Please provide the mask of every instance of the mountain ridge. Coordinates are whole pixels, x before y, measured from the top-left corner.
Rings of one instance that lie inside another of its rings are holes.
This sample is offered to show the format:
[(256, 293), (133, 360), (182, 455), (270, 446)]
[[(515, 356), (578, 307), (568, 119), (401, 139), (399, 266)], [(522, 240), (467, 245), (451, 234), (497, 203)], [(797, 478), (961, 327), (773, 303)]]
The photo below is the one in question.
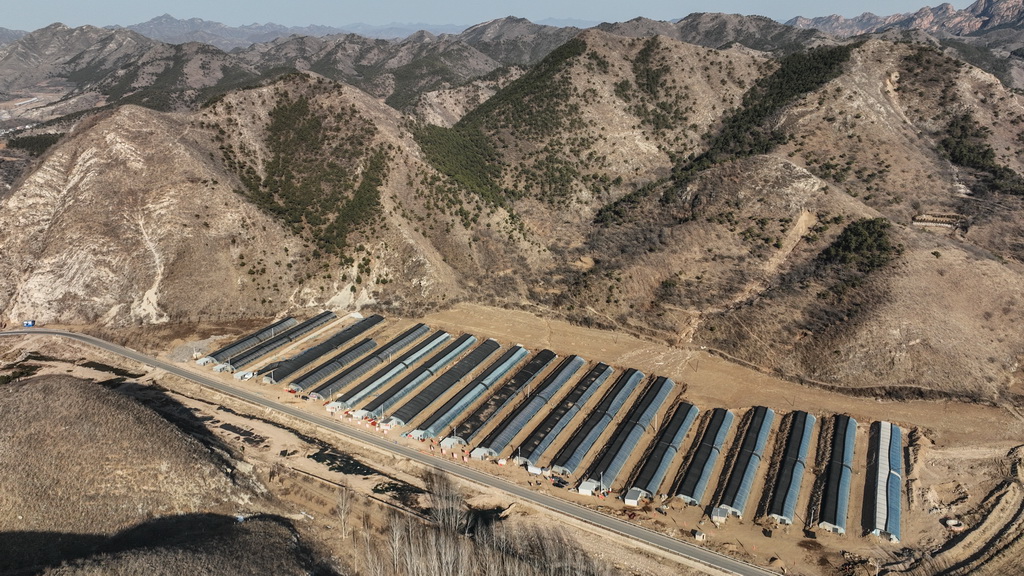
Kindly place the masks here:
[(14, 30), (0, 27), (0, 45), (14, 42), (29, 33), (23, 30)]
[(354, 33), (370, 38), (391, 39), (403, 38), (421, 30), (428, 30), (435, 34), (461, 32), (466, 26), (450, 25), (402, 24), (377, 25), (355, 24), (340, 26), (311, 25), (303, 26), (287, 26), (271, 23), (260, 24), (256, 23), (239, 26), (231, 26), (218, 22), (196, 18), (180, 19), (164, 13), (145, 22), (124, 26), (107, 26), (108, 29), (129, 29), (140, 33), (151, 39), (172, 44), (199, 42), (211, 45), (228, 52), (232, 50), (291, 36), (309, 36), (318, 37)]
[(829, 34), (845, 37), (876, 32), (888, 29), (910, 30), (915, 29), (935, 34), (945, 34), (960, 36), (980, 33), (1004, 27), (1020, 28), (1024, 23), (1024, 3), (1019, 0), (977, 0), (966, 8), (959, 10), (947, 2), (935, 7), (924, 7), (914, 12), (879, 16), (868, 12), (853, 18), (847, 18), (837, 15), (807, 18), (797, 16), (784, 24), (805, 29), (817, 29)]
[[(1010, 25), (974, 37), (892, 29), (848, 39), (790, 27), (759, 17), (696, 13), (673, 23), (638, 19), (581, 30), (546, 26), (513, 16), (482, 23), (456, 35), (421, 31), (394, 41), (347, 34), (279, 38), (230, 52), (195, 42), (168, 45), (132, 31), (53, 26), (0, 48), (1, 116), (9, 136), (0, 156), (6, 189), (0, 196), (0, 329), (29, 319), (184, 360), (226, 333), (242, 333), (286, 315), (305, 318), (320, 312), (381, 314), (401, 324), (419, 321), (564, 354), (591, 337), (590, 360), (660, 372), (699, 392), (699, 403), (742, 411), (755, 401), (785, 413), (799, 408), (822, 417), (821, 449), (827, 452), (831, 415), (855, 409), (861, 423), (885, 419), (908, 429), (908, 480), (918, 496), (940, 484), (962, 504), (916, 497), (901, 549), (866, 538), (826, 542), (798, 565), (822, 575), (854, 555), (885, 556), (859, 565), (909, 573), (956, 565), (960, 539), (934, 520), (935, 505), (969, 519), (986, 510), (1017, 470), (1005, 452), (1016, 445), (1009, 430), (979, 447), (979, 430), (1005, 409), (1010, 424), (1024, 401), (1024, 340), (1024, 97), (1014, 87), (1017, 33)], [(167, 553), (141, 550), (84, 558), (71, 567), (115, 569)], [(1015, 549), (986, 546), (972, 566), (998, 554), (1013, 562)], [(243, 531), (223, 541), (259, 541), (261, 530)], [(52, 404), (28, 398), (25, 408), (50, 411)], [(829, 400), (798, 407), (801, 393)], [(811, 550), (792, 540), (787, 559)], [(872, 517), (854, 505), (851, 525)], [(321, 521), (336, 524), (326, 503)], [(774, 464), (786, 438), (783, 421)], [(861, 430), (858, 451), (873, 437)], [(984, 404), (986, 416), (964, 416)], [(759, 539), (762, 525), (743, 527)]]
[[(401, 41), (367, 40), (354, 35), (281, 39), (232, 55), (198, 43), (174, 46), (147, 40), (141, 67), (122, 67), (118, 47), (142, 41), (136, 32), (57, 28), (0, 52), (0, 65), (33, 46), (88, 45), (78, 58), (49, 54), (51, 61), (84, 77), (74, 90), (95, 86), (118, 107), (76, 123), (5, 198), (1, 242), (15, 254), (0, 277), (0, 306), (8, 323), (27, 316), (43, 321), (135, 329), (155, 325), (269, 316), (285, 310), (370, 308), (412, 315), (464, 300), (514, 307), (674, 343), (707, 345), (789, 374), (854, 388), (870, 357), (897, 358), (871, 372), (880, 386), (933, 386), (988, 399), (996, 391), (970, 374), (1004, 382), (1021, 352), (1006, 330), (1019, 316), (1017, 280), (1024, 250), (1019, 244), (1020, 175), (1024, 168), (1018, 126), (1024, 119), (1018, 97), (995, 77), (927, 43), (913, 44), (881, 35), (849, 42), (731, 15), (696, 15), (673, 24), (634, 19), (618, 33), (600, 28), (580, 31), (533, 63), (526, 37), (557, 43), (563, 31), (512, 18), (485, 23), (460, 36), (422, 34)], [(987, 291), (957, 321), (970, 329), (957, 336), (932, 319), (916, 332), (896, 328), (914, 318), (940, 319), (942, 307), (965, 308), (948, 281), (983, 277)], [(211, 83), (230, 62), (260, 81), (202, 101), (202, 80)], [(862, 238), (889, 251), (867, 272), (849, 263), (863, 260), (841, 238)], [(915, 219), (952, 213), (950, 235), (928, 235)], [(165, 112), (125, 105), (162, 94), (182, 94)], [(358, 195), (365, 217), (348, 223), (340, 211)], [(74, 217), (103, 222), (102, 233), (92, 236)], [(913, 300), (913, 286), (927, 284), (932, 296), (924, 303)], [(930, 384), (926, 366), (941, 366), (945, 376)], [(706, 47), (672, 37), (687, 33), (702, 37)], [(276, 65), (284, 75), (258, 76)], [(130, 283), (116, 273), (134, 269)], [(815, 48), (794, 50), (804, 40)]]
[[(56, 24), (30, 33), (10, 44), (0, 46), (0, 93), (40, 98), (39, 102), (17, 111), (0, 111), (0, 121), (17, 118), (40, 121), (102, 105), (124, 101), (161, 109), (185, 109), (231, 89), (256, 84), (292, 70), (315, 72), (333, 80), (350, 83), (400, 109), (414, 108), (419, 94), (457, 87), (507, 67), (530, 67), (581, 31), (576, 28), (561, 28), (538, 24), (522, 18), (506, 17), (471, 26), (459, 34), (416, 33), (399, 40), (372, 39), (349, 33), (324, 36), (289, 36), (226, 51), (203, 43), (172, 44), (151, 39), (131, 29), (71, 28)], [(764, 18), (749, 18), (732, 15), (699, 14), (671, 23), (638, 19), (622, 24), (606, 24), (596, 27), (619, 35), (642, 38), (655, 34), (714, 48), (736, 43), (758, 50), (787, 51), (799, 45), (829, 42), (819, 33), (788, 28)]]

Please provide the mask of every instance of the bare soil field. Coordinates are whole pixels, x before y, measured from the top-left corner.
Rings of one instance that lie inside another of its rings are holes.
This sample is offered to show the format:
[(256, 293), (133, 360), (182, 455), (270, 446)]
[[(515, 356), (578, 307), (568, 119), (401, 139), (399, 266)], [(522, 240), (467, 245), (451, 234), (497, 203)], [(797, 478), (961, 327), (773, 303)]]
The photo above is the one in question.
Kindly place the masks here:
[(764, 405), (779, 411), (804, 410), (814, 413), (847, 413), (859, 421), (884, 420), (899, 424), (905, 429), (916, 426), (926, 428), (933, 439), (954, 445), (968, 441), (973, 444), (994, 442), (1008, 449), (1019, 444), (1024, 428), (1024, 420), (1007, 409), (945, 401), (893, 402), (846, 396), (790, 382), (732, 363), (698, 348), (681, 348), (645, 341), (628, 335), (576, 326), (563, 321), (543, 319), (526, 312), (505, 310), (470, 304), (459, 304), (450, 310), (427, 316), (422, 321), (434, 326), (489, 336), (508, 343), (520, 343), (532, 350), (547, 347), (561, 354), (578, 354), (592, 361), (602, 361), (616, 366), (637, 368), (649, 375), (664, 375), (687, 385), (686, 399), (703, 409), (716, 407), (735, 408)]

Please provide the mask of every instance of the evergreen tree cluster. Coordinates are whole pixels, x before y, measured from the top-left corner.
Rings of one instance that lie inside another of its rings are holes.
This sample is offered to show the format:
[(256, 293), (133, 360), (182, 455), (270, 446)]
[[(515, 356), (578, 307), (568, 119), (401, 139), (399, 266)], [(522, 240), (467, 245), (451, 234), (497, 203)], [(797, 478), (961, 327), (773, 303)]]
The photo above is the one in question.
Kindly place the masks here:
[(328, 96), (340, 87), (331, 81), (314, 80), (304, 75), (295, 75), (277, 89), (275, 106), (269, 113), (265, 143), (271, 157), (262, 166), (263, 176), (243, 149), (238, 151), (222, 145), (227, 165), (235, 171), (245, 186), (245, 193), (256, 205), (280, 219), (297, 234), (306, 234), (325, 252), (342, 256), (349, 243), (349, 235), (361, 226), (375, 222), (380, 217), (380, 190), (388, 175), (388, 154), (386, 149), (372, 143), (377, 130), (370, 121), (360, 115), (354, 105), (338, 108), (331, 106)]
[(33, 156), (39, 156), (56, 143), (64, 135), (61, 133), (48, 133), (44, 134), (22, 136), (10, 138), (6, 143), (9, 148), (24, 150)]
[(837, 303), (845, 302), (856, 307), (861, 289), (869, 275), (891, 264), (903, 253), (902, 246), (894, 243), (890, 235), (891, 223), (886, 219), (880, 217), (853, 221), (840, 233), (832, 243), (819, 253), (816, 259), (818, 278), (829, 279), (828, 288), (818, 294), (819, 298), (833, 300)]
[(698, 156), (691, 156), (676, 172), (677, 180), (683, 180), (696, 173), (716, 164), (736, 158), (768, 153), (789, 136), (773, 125), (772, 120), (787, 106), (800, 97), (824, 85), (841, 74), (843, 64), (847, 62), (856, 44), (823, 47), (790, 54), (779, 59), (777, 70), (761, 79), (745, 94), (740, 106), (724, 117), (721, 128), (710, 138), (707, 150)]
[(861, 219), (851, 222), (837, 237), (834, 241), (819, 254), (818, 259), (819, 263), (825, 266), (841, 267), (866, 274), (884, 267), (902, 252), (902, 248), (892, 242), (890, 235), (891, 224), (886, 218)]
[[(495, 135), (504, 131), (515, 141), (537, 141), (554, 136), (566, 129), (569, 118), (579, 115), (578, 105), (572, 103), (573, 88), (570, 80), (564, 73), (566, 61), (583, 56), (587, 44), (581, 39), (573, 39), (555, 50), (525, 74), (469, 113), (450, 129), (426, 124), (413, 131), (418, 144), (433, 167), (491, 205), (505, 206), (520, 193), (503, 188), (501, 184), (503, 163), (494, 143)], [(537, 172), (547, 175), (563, 176), (566, 167), (553, 164), (546, 154)]]
[(505, 198), (498, 183), (501, 175), (500, 159), (496, 151), (485, 134), (479, 129), (462, 127), (446, 128), (428, 124), (417, 127), (414, 133), (414, 137), (430, 163), (435, 169), (453, 180), (466, 190), (474, 193), (490, 204), (502, 206), (505, 202)]
[(997, 163), (995, 151), (987, 141), (989, 130), (976, 122), (970, 114), (966, 112), (953, 117), (947, 125), (945, 137), (940, 140), (940, 147), (952, 163), (972, 171), (977, 179), (976, 189), (983, 192), (996, 192), (1020, 195), (1024, 193), (1024, 178), (1009, 168)]
[(556, 49), (525, 74), (469, 113), (457, 124), (457, 128), (477, 128), (492, 132), (506, 129), (517, 139), (540, 139), (556, 135), (566, 127), (565, 123), (569, 116), (580, 111), (571, 102), (573, 88), (570, 80), (564, 73), (568, 61), (585, 55), (587, 46), (584, 40), (575, 38)]

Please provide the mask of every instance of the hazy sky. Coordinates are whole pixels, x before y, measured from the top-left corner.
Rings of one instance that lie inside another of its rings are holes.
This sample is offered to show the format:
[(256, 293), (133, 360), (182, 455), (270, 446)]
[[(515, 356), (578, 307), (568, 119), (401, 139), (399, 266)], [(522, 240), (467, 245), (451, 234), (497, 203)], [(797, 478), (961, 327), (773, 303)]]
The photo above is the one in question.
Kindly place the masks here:
[[(486, 0), (243, 0), (0, 0), (0, 27), (32, 31), (55, 22), (62, 22), (70, 26), (89, 24), (100, 26), (113, 24), (126, 25), (140, 23), (165, 13), (180, 18), (199, 18), (235, 25), (272, 22), (292, 26), (318, 25), (337, 26), (356, 23), (377, 24), (404, 23), (449, 24), (473, 24), (511, 15), (537, 21), (550, 18), (595, 21), (624, 21), (640, 16), (661, 20), (675, 20), (693, 12), (720, 12), (764, 15), (783, 22), (796, 15), (812, 17), (838, 13), (845, 16), (855, 16), (867, 11), (882, 15), (914, 11), (926, 5), (919, 0), (853, 0), (842, 3), (824, 3), (812, 0), (787, 0), (772, 2), (748, 0), (723, 0), (713, 3), (687, 0)], [(960, 0), (952, 3), (958, 8), (965, 8), (971, 2)]]

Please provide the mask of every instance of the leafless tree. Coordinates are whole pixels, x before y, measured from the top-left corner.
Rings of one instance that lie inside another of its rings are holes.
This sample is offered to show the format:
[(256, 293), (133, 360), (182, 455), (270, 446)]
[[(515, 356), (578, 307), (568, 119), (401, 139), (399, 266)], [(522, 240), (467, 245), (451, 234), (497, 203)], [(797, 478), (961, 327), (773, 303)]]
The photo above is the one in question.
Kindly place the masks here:
[(454, 533), (467, 533), (470, 526), (468, 508), (463, 496), (448, 475), (435, 470), (429, 470), (424, 477), (424, 481), (431, 500), (431, 516), (442, 530)]
[(376, 576), (383, 571), (394, 576), (611, 576), (607, 567), (593, 561), (563, 527), (530, 527), (511, 530), (500, 523), (479, 526), (470, 535), (466, 529), (471, 514), (463, 496), (448, 478), (439, 473), (431, 473), (423, 479), (430, 494), (432, 508), (430, 521), (392, 511), (384, 518), (384, 528), (379, 537), (371, 537), (372, 526), (364, 526), (366, 557), (366, 573)]
[(383, 576), (388, 573), (385, 561), (377, 545), (377, 541), (372, 536), (372, 531), (365, 531), (364, 534), (370, 535), (364, 538), (364, 549), (363, 553), (365, 573), (371, 576)]
[(403, 556), (403, 551), (408, 545), (408, 523), (407, 519), (401, 516), (396, 512), (390, 511), (387, 517), (387, 531), (392, 562), (392, 572), (399, 575)]
[(342, 486), (337, 501), (337, 508), (341, 532), (343, 540), (347, 540), (349, 529), (349, 521), (352, 505), (352, 491), (348, 487)]

